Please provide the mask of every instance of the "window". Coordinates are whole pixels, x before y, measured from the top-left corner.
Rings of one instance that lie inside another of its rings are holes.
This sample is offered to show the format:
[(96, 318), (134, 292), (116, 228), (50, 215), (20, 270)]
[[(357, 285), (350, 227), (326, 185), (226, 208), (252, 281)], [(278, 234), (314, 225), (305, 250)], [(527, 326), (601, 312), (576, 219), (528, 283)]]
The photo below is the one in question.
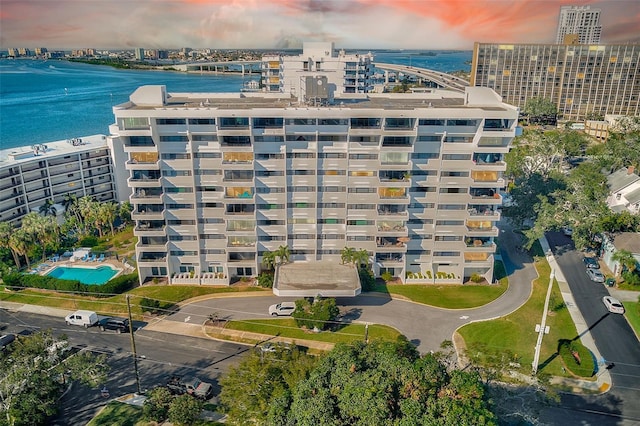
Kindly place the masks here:
[(444, 126), (445, 124), (445, 120), (443, 119), (420, 119), (418, 124), (421, 126)]
[(413, 129), (415, 123), (415, 119), (411, 118), (385, 118), (385, 129), (402, 129), (406, 130), (409, 129)]
[(437, 220), (436, 222), (436, 226), (460, 226), (464, 225), (464, 221), (460, 220)]
[(164, 153), (166, 154), (161, 154), (161, 158), (164, 160), (188, 159), (190, 159), (191, 155), (187, 153)]
[(162, 170), (162, 175), (166, 177), (172, 177), (187, 176), (191, 176), (191, 171), (185, 170)]
[(219, 152), (197, 152), (193, 154), (195, 158), (221, 158), (221, 153)]
[(379, 129), (381, 126), (381, 118), (350, 118), (351, 128), (372, 128)]
[(442, 136), (438, 135), (430, 135), (426, 136), (422, 135), (424, 136), (418, 136), (418, 142), (441, 142), (442, 138)]
[(421, 193), (434, 193), (436, 192), (436, 188), (434, 187), (425, 187), (419, 186), (421, 187), (414, 187), (410, 188), (411, 193), (412, 192)]
[(349, 122), (348, 119), (344, 119), (334, 118), (335, 119), (327, 118), (322, 118), (318, 119), (318, 125), (321, 126), (332, 126), (341, 125), (343, 126), (348, 125)]
[(315, 208), (315, 203), (301, 202), (290, 202), (292, 203), (288, 203), (287, 206), (289, 208)]
[(129, 117), (123, 118), (118, 119), (119, 124), (119, 128), (122, 130), (147, 129), (149, 128), (149, 119), (146, 117)]
[(462, 177), (464, 178), (469, 177), (469, 172), (465, 171), (442, 171), (441, 174), (442, 177)]
[(347, 207), (348, 209), (361, 210), (372, 210), (376, 208), (375, 204), (348, 204)]
[(468, 193), (468, 188), (440, 188), (439, 193), (444, 194), (455, 194)]
[(290, 159), (292, 158), (301, 159), (315, 159), (316, 157), (315, 153), (297, 152), (290, 152), (286, 154), (286, 157)]
[(275, 118), (253, 118), (253, 127), (257, 129), (274, 128), (282, 128), (284, 120), (280, 116)]
[(160, 138), (160, 142), (188, 142), (188, 140), (187, 136), (179, 135), (161, 135)]
[(256, 177), (275, 177), (284, 176), (284, 171), (280, 170), (276, 171), (270, 170), (260, 170), (255, 172)]
[(435, 241), (452, 242), (458, 241), (462, 241), (462, 236), (446, 235), (435, 236)]
[(409, 161), (409, 157), (410, 153), (406, 152), (380, 152), (380, 163), (406, 163)]
[(454, 251), (434, 251), (433, 254), (434, 257), (451, 257), (460, 256), (460, 252)]
[(286, 125), (316, 125), (316, 119), (308, 118), (295, 118), (293, 119), (286, 119), (285, 122)]
[(222, 139), (222, 145), (225, 146), (249, 146), (251, 145), (251, 141), (250, 136), (223, 136)]
[(346, 204), (342, 203), (319, 203), (318, 206), (320, 208), (344, 208)]
[(470, 160), (471, 158), (471, 154), (443, 154), (442, 159), (445, 160), (453, 160), (458, 161), (465, 160)]
[[(254, 140), (256, 143), (261, 142), (271, 142), (280, 143), (284, 142), (284, 137), (279, 135), (263, 135), (259, 136), (254, 136)], [(275, 155), (279, 157), (277, 158), (281, 158), (282, 154), (265, 154), (268, 155)]]
[(344, 153), (319, 153), (318, 156), (318, 158), (325, 159), (344, 159), (346, 158), (346, 154)]
[(375, 224), (376, 223), (372, 220), (348, 220), (347, 223), (347, 225), (352, 226), (371, 226)]
[(159, 118), (157, 119), (156, 120), (156, 124), (159, 125), (185, 125), (186, 123), (186, 119), (173, 118), (169, 118), (161, 119), (163, 118)]
[(438, 210), (463, 210), (467, 209), (465, 204), (438, 204)]
[[(258, 160), (279, 160), (284, 159), (284, 154), (276, 154), (270, 153), (262, 154), (256, 153), (255, 155), (255, 159)], [(255, 137), (256, 141), (257, 143), (257, 137)]]
[(167, 187), (166, 189), (165, 187), (165, 192), (170, 193), (191, 193), (193, 192), (193, 188), (187, 187)]
[(411, 146), (413, 137), (409, 136), (384, 136), (382, 146)]
[(192, 134), (191, 137), (193, 141), (198, 142), (216, 142), (218, 139), (216, 135), (196, 134)]
[(416, 160), (420, 160), (427, 159), (425, 160), (439, 158), (439, 154), (440, 153), (437, 152), (433, 153), (413, 153), (411, 154), (411, 158)]
[(349, 159), (352, 160), (377, 160), (378, 158), (378, 154), (349, 154)]
[(330, 218), (326, 218), (324, 219), (318, 219), (317, 222), (319, 224), (345, 224), (345, 219)]
[(364, 187), (360, 188), (348, 188), (348, 193), (375, 193), (377, 192), (376, 188)]
[(187, 122), (191, 125), (215, 125), (216, 123), (215, 118), (191, 118)]
[(320, 169), (322, 170), (318, 170), (318, 175), (337, 176), (342, 176), (346, 175), (346, 170), (324, 170)]
[(222, 117), (220, 119), (219, 128), (248, 128), (249, 124), (249, 118), (245, 117)]

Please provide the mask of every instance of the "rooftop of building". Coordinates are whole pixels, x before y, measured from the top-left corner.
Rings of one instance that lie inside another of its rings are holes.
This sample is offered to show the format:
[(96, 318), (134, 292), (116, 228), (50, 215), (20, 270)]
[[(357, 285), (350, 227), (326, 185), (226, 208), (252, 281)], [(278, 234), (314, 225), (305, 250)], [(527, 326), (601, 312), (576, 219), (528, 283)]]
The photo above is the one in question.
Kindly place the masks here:
[(628, 186), (635, 182), (640, 180), (640, 177), (636, 174), (635, 174), (633, 169), (630, 170), (624, 167), (607, 176), (607, 180), (612, 192), (615, 192)]
[(335, 94), (334, 99), (318, 104), (300, 101), (295, 97), (282, 93), (251, 92), (235, 93), (166, 93), (165, 86), (141, 86), (130, 97), (130, 101), (116, 106), (113, 110), (180, 110), (184, 109), (197, 110), (280, 109), (315, 109), (319, 110), (336, 109), (357, 109), (406, 110), (432, 108), (475, 108), (487, 111), (502, 111), (511, 110), (516, 112), (516, 108), (502, 102), (502, 98), (492, 90), (484, 87), (468, 87), (464, 93), (449, 90), (435, 89), (413, 93), (378, 93), (356, 94)]
[(107, 146), (107, 140), (106, 135), (99, 134), (97, 135), (85, 136), (78, 138), (42, 143), (31, 145), (0, 150), (0, 167), (7, 167), (31, 161), (34, 159), (45, 159), (67, 154), (83, 152), (98, 148), (103, 148)]
[(615, 234), (613, 238), (613, 243), (617, 250), (627, 250), (634, 254), (640, 254), (640, 233), (634, 232), (620, 232), (622, 233)]
[(300, 262), (295, 262), (284, 264), (278, 267), (278, 271), (274, 288), (274, 294), (281, 296), (310, 297), (320, 296), (327, 297), (340, 297), (355, 296), (360, 293), (361, 289), (358, 273), (353, 264), (341, 264), (337, 261), (326, 261)]

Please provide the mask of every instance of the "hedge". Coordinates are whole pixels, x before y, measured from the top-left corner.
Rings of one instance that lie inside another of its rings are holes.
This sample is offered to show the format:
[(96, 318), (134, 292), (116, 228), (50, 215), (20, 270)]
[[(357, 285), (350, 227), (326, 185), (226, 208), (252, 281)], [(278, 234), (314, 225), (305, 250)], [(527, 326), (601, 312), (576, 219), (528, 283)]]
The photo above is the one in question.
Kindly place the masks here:
[(64, 280), (45, 275), (14, 273), (3, 276), (4, 285), (13, 290), (19, 290), (25, 288), (35, 288), (75, 293), (104, 293), (103, 297), (107, 297), (113, 294), (121, 294), (135, 287), (138, 283), (138, 277), (137, 272), (132, 274), (122, 275), (112, 279), (103, 285), (94, 285), (84, 284), (77, 280)]

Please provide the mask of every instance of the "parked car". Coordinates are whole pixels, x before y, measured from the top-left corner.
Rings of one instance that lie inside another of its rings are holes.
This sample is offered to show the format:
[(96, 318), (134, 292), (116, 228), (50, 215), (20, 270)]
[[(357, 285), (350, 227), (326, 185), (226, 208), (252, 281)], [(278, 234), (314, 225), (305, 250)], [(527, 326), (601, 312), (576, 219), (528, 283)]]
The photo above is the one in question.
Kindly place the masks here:
[(291, 316), (295, 309), (295, 302), (280, 302), (282, 303), (271, 305), (269, 308), (269, 314), (273, 316)]
[(78, 310), (66, 316), (65, 319), (67, 325), (78, 325), (83, 326), (86, 328), (90, 327), (98, 323), (98, 316), (96, 312), (84, 310)]
[(129, 324), (129, 320), (124, 318), (117, 318), (106, 318), (100, 321), (100, 328), (102, 331), (111, 330), (115, 331), (116, 333), (129, 332), (130, 330)]
[(609, 312), (614, 313), (620, 314), (624, 314), (625, 313), (625, 309), (623, 305), (616, 299), (610, 296), (603, 296), (602, 301)]
[(585, 264), (587, 268), (594, 269), (599, 269), (600, 267), (599, 263), (596, 258), (592, 257), (585, 256), (583, 259), (583, 261)]
[(563, 234), (566, 236), (572, 236), (573, 230), (572, 228), (568, 226), (564, 226), (562, 229)]
[(8, 334), (0, 336), (0, 350), (3, 349), (14, 341), (16, 337), (14, 334)]
[(187, 376), (183, 377), (177, 376), (171, 376), (167, 383), (167, 387), (170, 392), (175, 395), (189, 394), (197, 398), (204, 400), (210, 399), (213, 394), (213, 388), (211, 384), (204, 382), (197, 377)]
[(599, 270), (591, 268), (588, 268), (586, 272), (589, 277), (592, 281), (600, 283), (604, 283), (605, 279), (604, 275)]

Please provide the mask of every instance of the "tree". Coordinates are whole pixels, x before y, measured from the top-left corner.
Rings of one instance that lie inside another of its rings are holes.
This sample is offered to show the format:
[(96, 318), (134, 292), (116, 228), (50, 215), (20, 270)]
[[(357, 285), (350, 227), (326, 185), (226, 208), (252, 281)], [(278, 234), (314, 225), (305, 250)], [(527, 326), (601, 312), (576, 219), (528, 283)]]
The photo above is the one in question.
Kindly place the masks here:
[(543, 120), (551, 117), (555, 120), (557, 113), (557, 108), (555, 104), (546, 98), (538, 97), (534, 97), (527, 100), (523, 109), (524, 114), (528, 115), (530, 123), (543, 122)]
[(341, 260), (342, 264), (349, 263), (353, 262), (354, 257), (356, 252), (353, 248), (345, 246), (341, 251)]
[(57, 210), (54, 205), (54, 201), (51, 199), (47, 199), (43, 205), (39, 207), (39, 213), (43, 215), (43, 216), (47, 216), (50, 215), (56, 217), (57, 213)]
[(266, 251), (263, 255), (261, 263), (266, 269), (273, 270), (276, 264), (276, 256), (275, 252), (270, 251)]
[(12, 255), (17, 268), (21, 267), (19, 259), (18, 254), (14, 249), (11, 243), (11, 236), (15, 230), (13, 226), (8, 222), (0, 222), (0, 248), (6, 249), (10, 251)]
[(0, 369), (3, 373), (0, 382), (0, 415), (3, 424), (12, 426), (45, 424), (47, 419), (56, 412), (58, 399), (62, 395), (64, 382), (69, 379), (94, 387), (106, 380), (108, 368), (105, 355), (95, 356), (89, 352), (79, 352), (69, 356), (67, 338), (53, 336), (50, 331), (41, 331), (28, 336), (21, 336), (0, 355)]
[(290, 259), (290, 250), (287, 246), (283, 245), (278, 247), (278, 248), (275, 252), (275, 254), (278, 260), (278, 265), (286, 263), (288, 263)]
[(149, 392), (143, 406), (143, 416), (148, 420), (158, 422), (162, 422), (167, 419), (170, 405), (174, 398), (170, 391), (165, 387), (157, 387)]
[(9, 239), (8, 244), (12, 251), (16, 252), (16, 265), (19, 270), (20, 266), (19, 257), (22, 256), (24, 257), (26, 262), (27, 268), (30, 268), (30, 260), (28, 255), (31, 242), (31, 237), (23, 228), (15, 230), (10, 236)]
[(168, 411), (168, 417), (169, 421), (176, 425), (192, 425), (196, 423), (200, 417), (204, 404), (203, 402), (188, 394), (177, 396), (170, 404)]
[(477, 373), (454, 370), (449, 373), (435, 355), (428, 354), (421, 358), (415, 350), (407, 352), (395, 343), (378, 341), (367, 344), (358, 342), (352, 345), (338, 344), (332, 351), (322, 358), (306, 380), (300, 381), (294, 390), (289, 415), (299, 424), (394, 424), (403, 425), (426, 424), (457, 424), (464, 425), (495, 424), (495, 416), (491, 413), (485, 393), (485, 388)]
[(611, 258), (613, 261), (618, 263), (622, 266), (616, 270), (616, 275), (620, 275), (623, 271), (627, 271), (632, 272), (636, 269), (637, 265), (637, 261), (631, 252), (627, 250), (622, 249), (614, 252)]
[(340, 312), (335, 300), (336, 299), (330, 298), (323, 299), (317, 298), (311, 302), (306, 299), (301, 299), (296, 301), (296, 308), (292, 315), (297, 325), (301, 327), (305, 326), (309, 329), (315, 329), (324, 330), (332, 327)]
[(316, 357), (308, 355), (297, 347), (291, 349), (265, 353), (258, 351), (251, 351), (220, 380), (221, 388), (219, 399), (221, 406), (228, 417), (228, 423), (239, 425), (271, 424), (276, 425), (286, 425), (287, 421), (282, 420), (287, 418), (291, 397), (291, 392), (299, 382), (307, 377), (317, 361)]

